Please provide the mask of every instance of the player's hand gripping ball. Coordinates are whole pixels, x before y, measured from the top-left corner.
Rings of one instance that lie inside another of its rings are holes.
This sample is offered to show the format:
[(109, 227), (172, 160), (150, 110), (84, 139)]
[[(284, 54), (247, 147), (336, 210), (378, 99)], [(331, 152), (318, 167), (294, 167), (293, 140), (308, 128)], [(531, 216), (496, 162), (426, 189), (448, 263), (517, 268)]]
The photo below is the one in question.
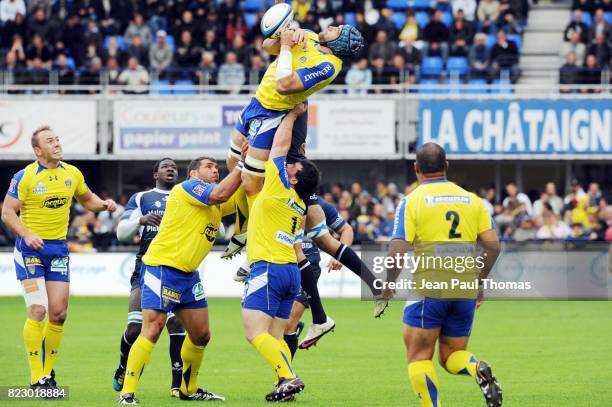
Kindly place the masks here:
[(293, 22), (293, 13), (291, 5), (284, 3), (279, 3), (268, 9), (262, 18), (260, 25), (261, 31), (265, 38), (270, 38), (275, 39), (279, 37), (282, 30), (291, 26)]

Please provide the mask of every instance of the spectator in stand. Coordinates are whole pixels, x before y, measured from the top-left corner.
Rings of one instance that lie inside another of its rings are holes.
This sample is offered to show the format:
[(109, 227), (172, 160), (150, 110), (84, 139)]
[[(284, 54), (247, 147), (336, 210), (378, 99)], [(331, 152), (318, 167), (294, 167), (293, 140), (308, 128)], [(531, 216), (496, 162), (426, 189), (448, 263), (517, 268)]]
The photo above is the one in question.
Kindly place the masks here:
[(131, 45), (135, 36), (139, 35), (141, 39), (144, 46), (147, 47), (151, 44), (152, 40), (152, 34), (149, 26), (145, 24), (143, 15), (140, 13), (135, 13), (133, 18), (126, 30), (124, 36), (125, 41), (127, 45)]
[(231, 43), (231, 48), (230, 50), (236, 54), (238, 62), (246, 67), (249, 63), (251, 53), (251, 49), (247, 45), (243, 37), (239, 35), (236, 35)]
[(140, 94), (148, 93), (147, 89), (143, 87), (149, 84), (149, 75), (147, 71), (139, 62), (135, 57), (130, 57), (128, 60), (128, 65), (126, 69), (122, 71), (117, 80), (119, 84), (127, 85), (127, 89), (123, 93)]
[(75, 82), (75, 75), (74, 71), (68, 64), (67, 58), (64, 54), (60, 54), (57, 58), (53, 65), (53, 70), (57, 73), (58, 77), (58, 81), (59, 85), (73, 85)]
[(14, 21), (18, 13), (22, 16), (26, 16), (26, 9), (24, 0), (0, 0), (0, 21), (3, 25), (10, 21)]
[(573, 0), (571, 9), (579, 9), (584, 12), (591, 14), (593, 14), (595, 1), (591, 0)]
[(201, 60), (196, 73), (199, 83), (203, 85), (212, 85), (216, 84), (216, 78), (217, 66), (215, 62), (214, 55), (213, 53), (208, 51), (204, 51), (201, 56)]
[(406, 62), (406, 67), (412, 71), (413, 73), (417, 72), (422, 60), (422, 54), (420, 50), (414, 46), (414, 43), (412, 39), (408, 38), (404, 41), (404, 45), (396, 52), (403, 56)]
[(353, 203), (350, 208), (349, 212), (350, 212), (351, 219), (356, 220), (360, 215), (365, 215), (369, 216), (373, 215), (374, 203), (371, 195), (366, 191), (362, 191), (356, 196), (358, 197), (353, 199)]
[(518, 242), (522, 242), (534, 239), (536, 238), (536, 230), (531, 219), (527, 216), (522, 216), (517, 220), (518, 227), (514, 228), (511, 236), (514, 241)]
[(200, 30), (199, 26), (194, 19), (192, 11), (188, 10), (184, 10), (181, 14), (181, 18), (175, 21), (172, 33), (177, 37), (184, 31), (189, 31), (193, 38), (198, 38), (201, 31)]
[(555, 214), (561, 214), (563, 207), (563, 200), (557, 195), (556, 184), (553, 182), (548, 182), (545, 186), (545, 191), (548, 196), (548, 202), (551, 206), (552, 209)]
[(518, 65), (519, 61), (519, 53), (516, 45), (513, 40), (508, 40), (504, 31), (502, 30), (498, 30), (497, 35), (497, 41), (491, 50), (491, 60), (490, 71), (492, 78), (499, 78), (501, 71), (509, 71), (510, 80), (514, 83), (517, 81), (519, 74), (519, 69)]
[(114, 57), (109, 57), (106, 62), (105, 70), (108, 78), (108, 83), (111, 85), (117, 85), (119, 76), (121, 72), (120, 67), (118, 60)]
[(223, 46), (219, 40), (218, 42), (215, 31), (211, 30), (207, 30), (204, 35), (204, 40), (202, 48), (204, 52), (205, 51), (213, 54), (215, 62), (218, 64), (221, 60), (222, 56), (224, 52)]
[[(589, 85), (593, 88), (602, 83), (602, 70), (598, 63), (597, 57), (593, 54), (589, 54), (586, 58), (586, 62), (581, 72), (580, 77), (580, 84), (585, 85)], [(594, 89), (582, 89), (582, 93), (588, 93), (599, 92), (602, 90)]]
[(25, 67), (27, 64), (27, 56), (23, 44), (23, 38), (19, 35), (14, 35), (11, 47), (8, 53), (14, 53), (15, 55), (16, 66), (21, 67)]
[(577, 179), (573, 179), (571, 182), (570, 191), (566, 197), (564, 199), (564, 204), (568, 204), (569, 203), (574, 199), (580, 200), (581, 199), (586, 195), (580, 183)]
[(500, 13), (500, 4), (498, 0), (481, 0), (478, 6), (477, 15), (479, 20), (482, 25), (483, 32), (490, 33), (492, 27), (499, 17)]
[(116, 59), (121, 66), (126, 60), (126, 56), (125, 52), (120, 49), (118, 45), (117, 38), (116, 36), (109, 36), (108, 39), (108, 46), (103, 52), (103, 58), (106, 62), (111, 57)]
[(97, 87), (100, 85), (101, 81), (100, 77), (102, 72), (102, 60), (98, 57), (94, 57), (89, 64), (88, 68), (79, 75), (78, 81), (79, 85), (91, 85), (92, 87), (84, 91), (84, 93), (89, 94), (93, 94), (98, 93)]
[(226, 42), (233, 42), (236, 37), (244, 38), (248, 33), (248, 27), (247, 27), (242, 14), (238, 13), (232, 18), (230, 18), (226, 26), (225, 33)]
[(525, 207), (526, 213), (531, 216), (532, 212), (532, 206), (531, 202), (529, 198), (525, 193), (519, 192), (515, 182), (511, 182), (506, 185), (505, 189), (508, 196), (504, 199), (502, 204), (504, 208), (509, 208), (513, 202), (515, 208), (524, 203)]
[(32, 68), (35, 64), (35, 60), (38, 60), (40, 64), (36, 63), (37, 66), (44, 68), (50, 68), (52, 64), (51, 56), (51, 52), (48, 46), (44, 42), (43, 38), (38, 34), (34, 34), (32, 41), (26, 52), (27, 58), (27, 63), (28, 67)]
[(350, 94), (363, 94), (367, 93), (367, 87), (372, 84), (372, 73), (368, 67), (368, 62), (366, 58), (361, 58), (361, 59), (353, 63), (348, 71), (346, 75), (345, 81), (352, 89), (348, 90)]
[(383, 62), (390, 61), (395, 51), (395, 47), (392, 41), (389, 40), (386, 31), (381, 30), (376, 33), (376, 38), (374, 43), (370, 45), (369, 49), (368, 58), (371, 64), (375, 60), (381, 58)]
[(166, 42), (167, 34), (163, 29), (156, 32), (156, 42), (151, 45), (149, 52), (150, 67), (161, 77), (167, 77), (167, 71), (171, 66), (173, 59), (173, 51), (169, 44)]
[(217, 33), (222, 31), (223, 26), (221, 22), (219, 21), (218, 14), (214, 8), (207, 13), (206, 20), (203, 24), (202, 29), (205, 31), (211, 30)]
[(84, 33), (82, 25), (80, 23), (78, 15), (74, 14), (70, 14), (61, 26), (61, 31), (59, 35), (59, 39), (63, 44), (65, 49), (69, 51), (71, 56), (73, 57), (78, 65), (82, 64), (84, 49), (83, 45), (84, 43)]
[(590, 34), (590, 38), (593, 39), (595, 38), (597, 34), (602, 33), (604, 36), (606, 42), (612, 41), (612, 24), (608, 23), (605, 18), (605, 13), (603, 8), (598, 7), (595, 12), (593, 19), (593, 24), (591, 28)]
[(475, 19), (476, 15), (477, 3), (475, 0), (451, 0), (453, 15), (457, 16), (461, 12), (465, 19), (471, 22)]
[(266, 62), (260, 54), (252, 54), (249, 62), (251, 79), (250, 82), (252, 84), (259, 84), (263, 78), (264, 75), (267, 68)]
[(50, 35), (53, 28), (52, 23), (48, 20), (46, 12), (43, 8), (36, 8), (33, 14), (33, 17), (30, 21), (28, 25), (28, 38), (32, 39), (36, 33), (37, 34), (49, 41), (54, 37)]
[(1, 35), (0, 42), (2, 48), (10, 48), (12, 44), (12, 40), (15, 35), (20, 35), (22, 39), (27, 37), (27, 25), (24, 16), (20, 14), (17, 14), (14, 20), (10, 20), (3, 24), (1, 31)]
[(245, 67), (238, 62), (236, 53), (229, 51), (226, 55), (225, 63), (220, 66), (218, 73), (218, 80), (217, 78), (218, 85), (228, 87), (230, 88), (227, 93), (237, 93), (240, 91), (240, 87), (245, 83)]
[(98, 49), (101, 49), (103, 42), (103, 35), (100, 31), (97, 21), (93, 19), (87, 21), (86, 28), (84, 32), (84, 39), (85, 43), (94, 43)]
[(310, 0), (293, 0), (291, 3), (294, 15), (295, 22), (303, 23), (306, 19), (307, 15), (310, 11), (312, 6)]
[(149, 51), (147, 47), (143, 43), (141, 38), (139, 34), (136, 34), (132, 39), (132, 43), (128, 45), (127, 56), (129, 58), (135, 57), (146, 69), (149, 65)]
[[(386, 67), (384, 59), (380, 57), (376, 57), (371, 63), (372, 79), (372, 85), (390, 85), (391, 83), (389, 72)], [(376, 89), (372, 91), (375, 93), (389, 93), (389, 90), (381, 91), (380, 89)]]
[(586, 44), (589, 40), (589, 29), (587, 25), (582, 22), (582, 11), (579, 9), (575, 9), (573, 13), (573, 18), (567, 26), (564, 32), (564, 41), (569, 42), (571, 39), (571, 31), (579, 32), (580, 36), (580, 41)]
[(600, 32), (595, 35), (594, 43), (589, 46), (588, 53), (589, 54), (595, 55), (597, 62), (600, 67), (605, 67), (609, 66), (610, 62), (611, 53), (610, 48), (606, 41), (605, 34), (602, 32)]
[(450, 34), (451, 40), (454, 44), (458, 40), (463, 40), (465, 44), (471, 44), (473, 40), (474, 33), (474, 29), (472, 23), (466, 19), (463, 10), (460, 9), (456, 14), (455, 19), (450, 29)]
[[(392, 19), (393, 12), (388, 9), (384, 9), (381, 13), (381, 17), (379, 21), (374, 28), (378, 31), (385, 31), (389, 40), (393, 41), (397, 39), (397, 29)], [(336, 25), (338, 25), (336, 21)]]
[(523, 30), (521, 26), (517, 21), (514, 15), (515, 14), (507, 13), (503, 15), (503, 19), (499, 23), (499, 28), (503, 29), (507, 34), (517, 34), (521, 35)]
[(584, 43), (580, 42), (580, 34), (573, 30), (570, 34), (570, 42), (563, 42), (560, 54), (561, 58), (567, 61), (567, 57), (570, 52), (574, 54), (575, 58), (575, 65), (581, 67), (584, 61), (586, 53), (586, 47)]
[(175, 49), (174, 60), (178, 67), (184, 69), (192, 68), (197, 65), (201, 58), (201, 49), (193, 43), (192, 35), (190, 31), (184, 30), (181, 34), (179, 43)]
[[(355, 27), (359, 30), (362, 35), (365, 44), (371, 44), (374, 36), (374, 32), (372, 27), (365, 20), (364, 13), (360, 11), (356, 13), (355, 18)], [(320, 32), (319, 30), (314, 32)], [(410, 16), (407, 17), (410, 19)]]
[(415, 83), (415, 81), (411, 81), (411, 71), (407, 68), (405, 59), (401, 53), (397, 53), (397, 54), (393, 56), (392, 61), (390, 68), (390, 80), (391, 84), (398, 84), (407, 83), (405, 84)]
[(560, 218), (551, 211), (546, 211), (542, 216), (544, 225), (537, 230), (536, 234), (536, 238), (541, 239), (564, 239), (568, 238), (571, 234), (571, 230), (567, 224), (559, 219)]
[(441, 20), (442, 15), (440, 10), (435, 10), (429, 23), (425, 27), (423, 31), (423, 39), (428, 43), (423, 46), (423, 53), (425, 57), (430, 56), (441, 56), (445, 62), (448, 57), (448, 42), (450, 39), (450, 33), (447, 27)]
[(486, 35), (482, 33), (477, 33), (474, 38), (475, 38), (474, 44), (470, 48), (468, 56), (469, 63), (471, 71), (470, 72), (471, 76), (476, 77), (486, 77), (488, 69), (490, 57), (490, 51), (486, 44)]
[(407, 20), (399, 35), (400, 43), (404, 43), (405, 44), (408, 40), (412, 43), (419, 38), (419, 31), (420, 29), (418, 25), (415, 20), (415, 16), (413, 11), (409, 11), (407, 14)]

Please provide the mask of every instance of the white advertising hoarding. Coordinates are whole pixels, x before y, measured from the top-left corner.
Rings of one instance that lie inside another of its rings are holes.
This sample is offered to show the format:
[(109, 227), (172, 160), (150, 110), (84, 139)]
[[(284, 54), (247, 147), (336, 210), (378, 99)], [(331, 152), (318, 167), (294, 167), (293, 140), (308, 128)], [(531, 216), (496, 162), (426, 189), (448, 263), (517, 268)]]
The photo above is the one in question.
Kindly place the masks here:
[(30, 138), (34, 130), (40, 126), (47, 125), (51, 126), (60, 138), (65, 155), (78, 154), (95, 154), (97, 141), (97, 106), (95, 101), (67, 101), (61, 100), (20, 101), (0, 100), (0, 156), (5, 157), (29, 155), (33, 156)]

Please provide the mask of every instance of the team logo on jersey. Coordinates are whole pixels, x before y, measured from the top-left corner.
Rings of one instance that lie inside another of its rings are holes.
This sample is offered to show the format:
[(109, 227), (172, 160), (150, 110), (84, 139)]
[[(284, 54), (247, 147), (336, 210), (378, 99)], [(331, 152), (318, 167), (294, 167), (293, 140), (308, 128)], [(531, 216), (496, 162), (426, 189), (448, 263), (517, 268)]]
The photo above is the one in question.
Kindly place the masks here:
[(70, 179), (66, 179), (68, 180), (65, 180), (65, 184), (67, 188), (70, 188), (72, 184), (71, 180)]
[(249, 132), (248, 130), (249, 136), (256, 136), (262, 124), (262, 121), (258, 119), (254, 119), (250, 121), (249, 126)]
[(68, 266), (69, 258), (67, 257), (57, 257), (59, 258), (54, 258), (51, 260), (50, 271), (55, 272), (59, 272), (63, 274), (67, 274), (68, 270)]
[(197, 302), (198, 301), (205, 298), (205, 293), (202, 285), (201, 282), (197, 282), (192, 288), (192, 293), (194, 294), (194, 298)]
[(160, 208), (162, 205), (160, 201), (156, 201), (154, 205), (158, 208)]
[(179, 303), (181, 298), (181, 293), (165, 286), (163, 286), (162, 289), (162, 298), (167, 301), (170, 301)]
[(43, 182), (41, 181), (40, 180), (37, 184), (37, 186), (33, 189), (33, 193), (36, 194), (43, 194), (47, 192), (47, 190)]
[(214, 242), (215, 239), (219, 228), (215, 228), (213, 224), (209, 223), (199, 234), (204, 235), (209, 242)]
[(205, 188), (201, 185), (196, 185), (192, 190), (194, 194), (195, 194), (201, 197), (203, 194), (205, 190)]
[(51, 197), (46, 199), (41, 206), (47, 208), (52, 209), (56, 209), (60, 208), (68, 203), (68, 198), (66, 197), (60, 197), (54, 196), (56, 197)]
[(303, 57), (300, 57), (298, 62), (301, 64), (305, 64), (307, 61), (307, 57), (305, 56), (301, 56)]

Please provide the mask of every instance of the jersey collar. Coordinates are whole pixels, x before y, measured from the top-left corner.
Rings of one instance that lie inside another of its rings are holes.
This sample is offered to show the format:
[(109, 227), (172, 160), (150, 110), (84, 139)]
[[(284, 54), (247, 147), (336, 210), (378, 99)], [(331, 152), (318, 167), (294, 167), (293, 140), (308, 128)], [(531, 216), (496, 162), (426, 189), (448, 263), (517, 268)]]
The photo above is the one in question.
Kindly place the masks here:
[(450, 182), (446, 179), (442, 179), (438, 180), (430, 180), (421, 182), (421, 184), (439, 183), (443, 183)]
[(170, 190), (164, 190), (157, 188), (153, 188), (152, 191), (155, 192), (161, 193), (164, 194), (169, 194), (170, 192)]
[[(48, 169), (48, 168), (41, 164), (40, 161), (36, 160), (36, 162), (38, 166), (36, 174), (37, 174), (46, 169)], [(65, 168), (61, 162), (61, 160), (56, 167), (59, 168), (65, 169)]]

